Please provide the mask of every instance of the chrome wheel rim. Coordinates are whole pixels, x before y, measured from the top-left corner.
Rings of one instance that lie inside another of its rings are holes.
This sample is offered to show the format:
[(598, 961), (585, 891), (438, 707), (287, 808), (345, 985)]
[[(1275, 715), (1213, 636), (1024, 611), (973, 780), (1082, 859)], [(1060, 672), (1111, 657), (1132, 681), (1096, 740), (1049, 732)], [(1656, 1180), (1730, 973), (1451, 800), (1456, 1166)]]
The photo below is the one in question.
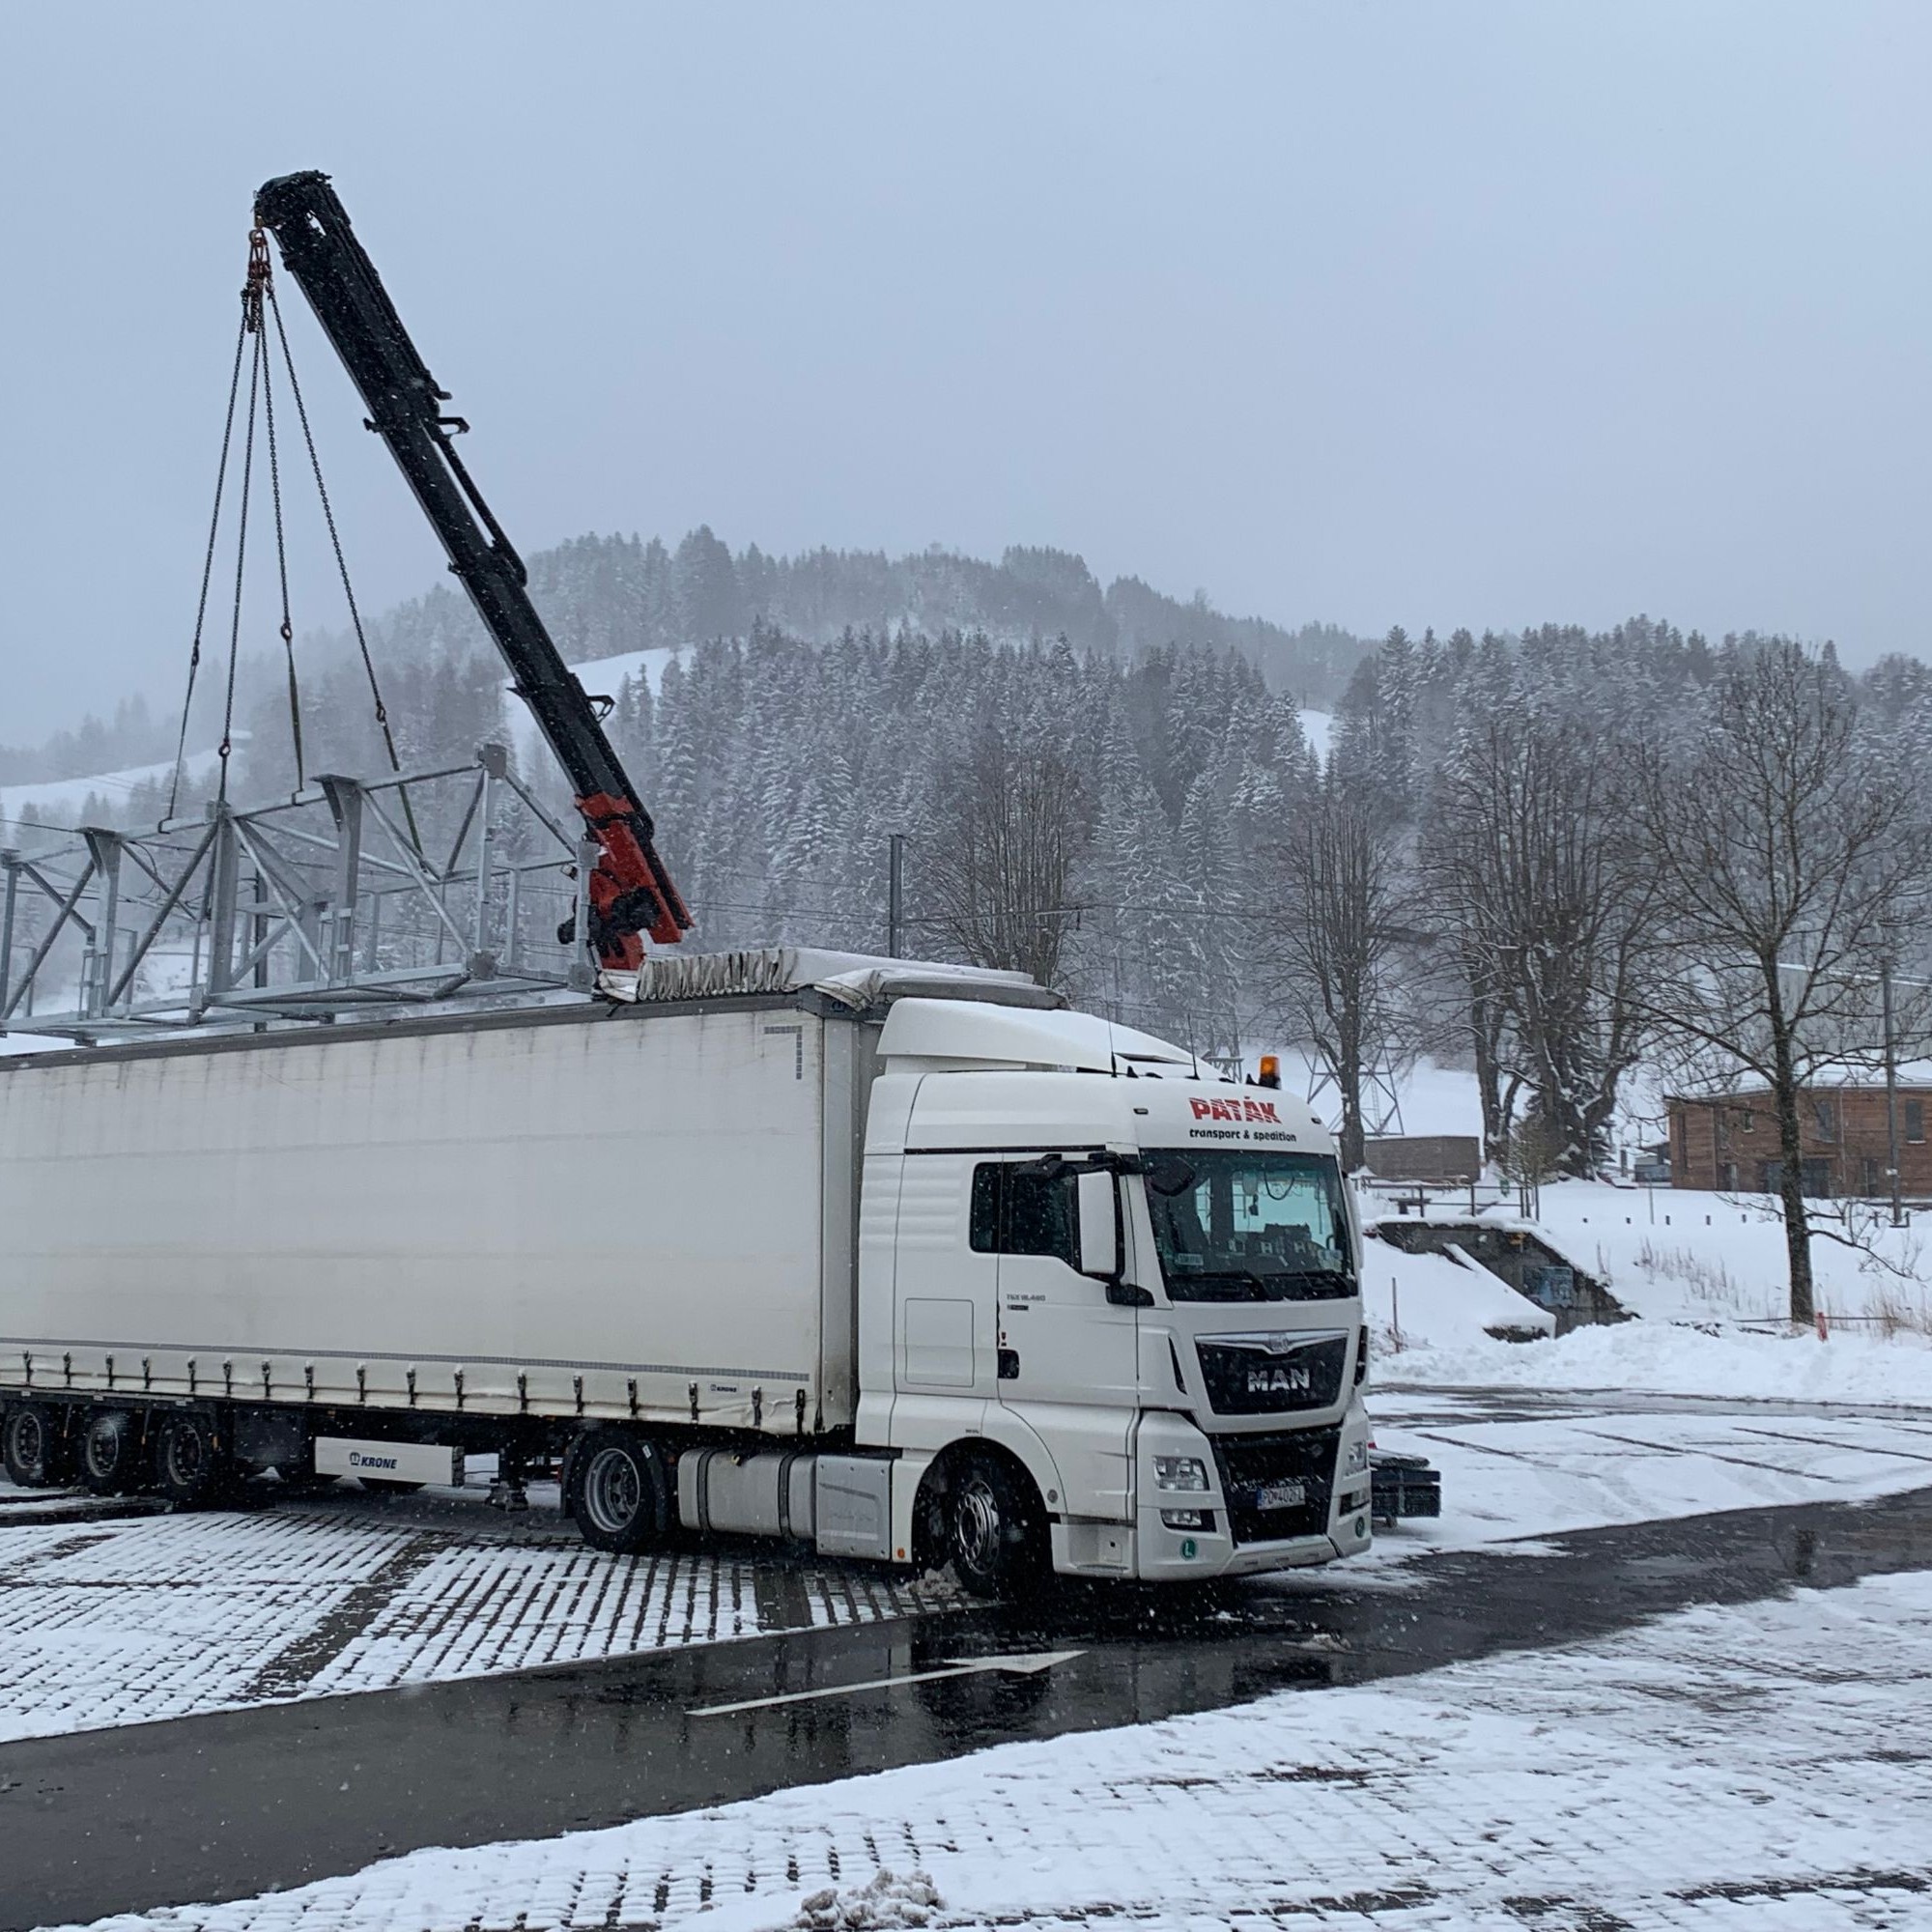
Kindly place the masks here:
[(1000, 1540), (1000, 1511), (991, 1486), (983, 1476), (970, 1477), (956, 1494), (954, 1506), (954, 1532), (957, 1553), (962, 1561), (974, 1569), (984, 1571), (994, 1559)]
[(594, 1453), (586, 1468), (583, 1487), (583, 1505), (594, 1525), (605, 1534), (616, 1534), (628, 1529), (637, 1515), (641, 1497), (641, 1483), (637, 1463), (630, 1454), (619, 1448), (606, 1448)]

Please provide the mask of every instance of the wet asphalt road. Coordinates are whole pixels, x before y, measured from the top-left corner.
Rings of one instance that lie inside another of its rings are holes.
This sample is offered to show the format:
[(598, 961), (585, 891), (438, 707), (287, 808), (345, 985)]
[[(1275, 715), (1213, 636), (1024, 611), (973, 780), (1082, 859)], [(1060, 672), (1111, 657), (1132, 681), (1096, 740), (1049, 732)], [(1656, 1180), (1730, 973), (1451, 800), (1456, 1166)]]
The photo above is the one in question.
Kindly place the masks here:
[[(1407, 1571), (1170, 1591), (1064, 1589), (1032, 1610), (975, 1610), (779, 1636), (572, 1667), (264, 1708), (18, 1743), (0, 1752), (0, 1932), (159, 1906), (242, 1897), (351, 1870), (409, 1849), (556, 1834), (955, 1755), (998, 1743), (1107, 1727), (1238, 1703), (1273, 1690), (1373, 1681), (1504, 1652), (1601, 1636), (1688, 1605), (1737, 1603), (1932, 1564), (1932, 1488), (1872, 1504), (1802, 1506), (1664, 1521), (1540, 1539), (1543, 1555), (1438, 1554)], [(1036, 1675), (974, 1674), (720, 1716), (693, 1716), (696, 1707), (900, 1677), (967, 1656), (1077, 1649), (1081, 1656)]]

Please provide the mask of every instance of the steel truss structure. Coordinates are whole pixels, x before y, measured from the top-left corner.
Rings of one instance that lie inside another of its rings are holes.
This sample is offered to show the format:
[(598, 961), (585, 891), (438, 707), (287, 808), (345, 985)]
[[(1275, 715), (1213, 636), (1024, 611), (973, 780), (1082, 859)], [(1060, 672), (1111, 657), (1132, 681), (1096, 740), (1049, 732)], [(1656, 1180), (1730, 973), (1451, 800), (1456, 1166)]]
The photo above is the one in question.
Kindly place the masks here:
[(0, 850), (0, 1031), (97, 1041), (180, 1028), (330, 1021), (469, 994), (510, 995), (594, 986), (587, 883), (602, 848), (568, 832), (516, 775), (504, 746), (485, 744), (471, 764), (400, 775), (375, 783), (327, 774), (287, 800), (244, 811), (212, 802), (201, 818), (174, 817), (148, 834), (99, 827), (42, 831), (37, 840)]

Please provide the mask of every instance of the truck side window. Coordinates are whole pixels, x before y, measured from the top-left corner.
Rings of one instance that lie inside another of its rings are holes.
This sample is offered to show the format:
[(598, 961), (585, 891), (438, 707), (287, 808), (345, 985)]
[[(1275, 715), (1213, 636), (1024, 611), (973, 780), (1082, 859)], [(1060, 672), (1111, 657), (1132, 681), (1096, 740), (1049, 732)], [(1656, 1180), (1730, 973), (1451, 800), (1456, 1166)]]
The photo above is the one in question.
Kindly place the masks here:
[(1006, 1178), (1006, 1213), (1001, 1251), (1009, 1254), (1056, 1257), (1077, 1267), (1075, 1177), (1065, 1173), (1050, 1179), (1009, 1172)]
[(980, 1163), (974, 1169), (970, 1212), (970, 1246), (974, 1252), (996, 1253), (1000, 1250), (998, 1236), (1002, 1189), (999, 1183), (1006, 1168), (1000, 1163)]
[(970, 1213), (970, 1244), (975, 1252), (1049, 1256), (1078, 1266), (1075, 1177), (1067, 1173), (1051, 1178), (1016, 1173), (1010, 1163), (987, 1162), (975, 1168)]

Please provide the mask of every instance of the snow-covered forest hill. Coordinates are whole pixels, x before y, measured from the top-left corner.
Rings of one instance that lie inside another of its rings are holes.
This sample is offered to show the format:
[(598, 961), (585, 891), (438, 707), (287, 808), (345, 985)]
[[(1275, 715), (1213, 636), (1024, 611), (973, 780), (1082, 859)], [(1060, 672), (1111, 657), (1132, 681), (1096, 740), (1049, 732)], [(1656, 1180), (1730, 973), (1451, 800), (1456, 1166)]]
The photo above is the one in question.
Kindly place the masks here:
[[(906, 837), (904, 952), (1026, 969), (1095, 1009), (1223, 1057), (1295, 1040), (1334, 1078), (1346, 1149), (1358, 1154), (1369, 1090), (1422, 1052), (1474, 1067), (1489, 1148), (1569, 1173), (1598, 1167), (1633, 1070), (1700, 1054), (1713, 1081), (1762, 1078), (1769, 1034), (1795, 1030), (1801, 1074), (1868, 1037), (1877, 955), (1923, 977), (1932, 878), (1932, 670), (1898, 657), (1854, 676), (1824, 652), (1747, 635), (1717, 642), (1640, 616), (1603, 633), (1557, 626), (1503, 635), (1394, 631), (1373, 647), (1331, 628), (1289, 631), (1159, 597), (1129, 579), (1102, 590), (1077, 557), (1015, 550), (997, 566), (952, 556), (735, 556), (702, 529), (677, 547), (585, 537), (533, 560), (532, 588), (568, 659), (616, 700), (608, 726), (650, 808), (706, 949), (790, 942), (874, 951), (886, 944), (889, 838)], [(501, 740), (566, 816), (568, 804), (467, 603), (441, 588), (369, 626), (403, 768), (468, 762), (479, 742)], [(340, 636), (298, 647), (307, 770), (381, 774), (387, 762), (359, 657)], [(166, 809), (174, 729), (126, 710), (88, 749), (125, 771), (111, 795), (63, 799), (47, 822), (153, 824)], [(244, 667), (230, 796), (242, 803), (288, 795), (294, 781), (286, 676), (277, 652)], [(204, 665), (183, 809), (208, 794), (223, 667)], [(1815, 966), (1791, 987), (1736, 970), (1757, 957)], [(1749, 875), (1769, 813), (1785, 823), (1769, 880)], [(30, 812), (12, 775), (0, 805), (15, 839)], [(1932, 1042), (1932, 1010), (1905, 1015)]]
[[(530, 556), (530, 588), (565, 658), (573, 664), (640, 649), (676, 647), (718, 637), (744, 637), (758, 622), (812, 643), (829, 643), (849, 630), (876, 635), (976, 633), (1007, 644), (1064, 638), (1075, 650), (1125, 655), (1166, 644), (1233, 650), (1258, 668), (1272, 688), (1325, 709), (1373, 644), (1332, 625), (1308, 623), (1293, 631), (1258, 617), (1231, 618), (1198, 593), (1183, 603), (1127, 576), (1102, 588), (1080, 556), (1046, 549), (1009, 548), (997, 564), (935, 548), (911, 555), (822, 550), (793, 557), (769, 556), (754, 544), (736, 554), (703, 526), (671, 549), (656, 538), (586, 535)], [(39, 746), (0, 745), (0, 787), (128, 770), (173, 756), (179, 717), (132, 696)], [(440, 586), (377, 619), (370, 627), (379, 666), (394, 671), (486, 647), (467, 599), (451, 586)], [(297, 654), (303, 669), (333, 668), (352, 646), (347, 632), (300, 639)], [(251, 693), (281, 701), (269, 687), (282, 676), (278, 661), (258, 657), (242, 665)]]

